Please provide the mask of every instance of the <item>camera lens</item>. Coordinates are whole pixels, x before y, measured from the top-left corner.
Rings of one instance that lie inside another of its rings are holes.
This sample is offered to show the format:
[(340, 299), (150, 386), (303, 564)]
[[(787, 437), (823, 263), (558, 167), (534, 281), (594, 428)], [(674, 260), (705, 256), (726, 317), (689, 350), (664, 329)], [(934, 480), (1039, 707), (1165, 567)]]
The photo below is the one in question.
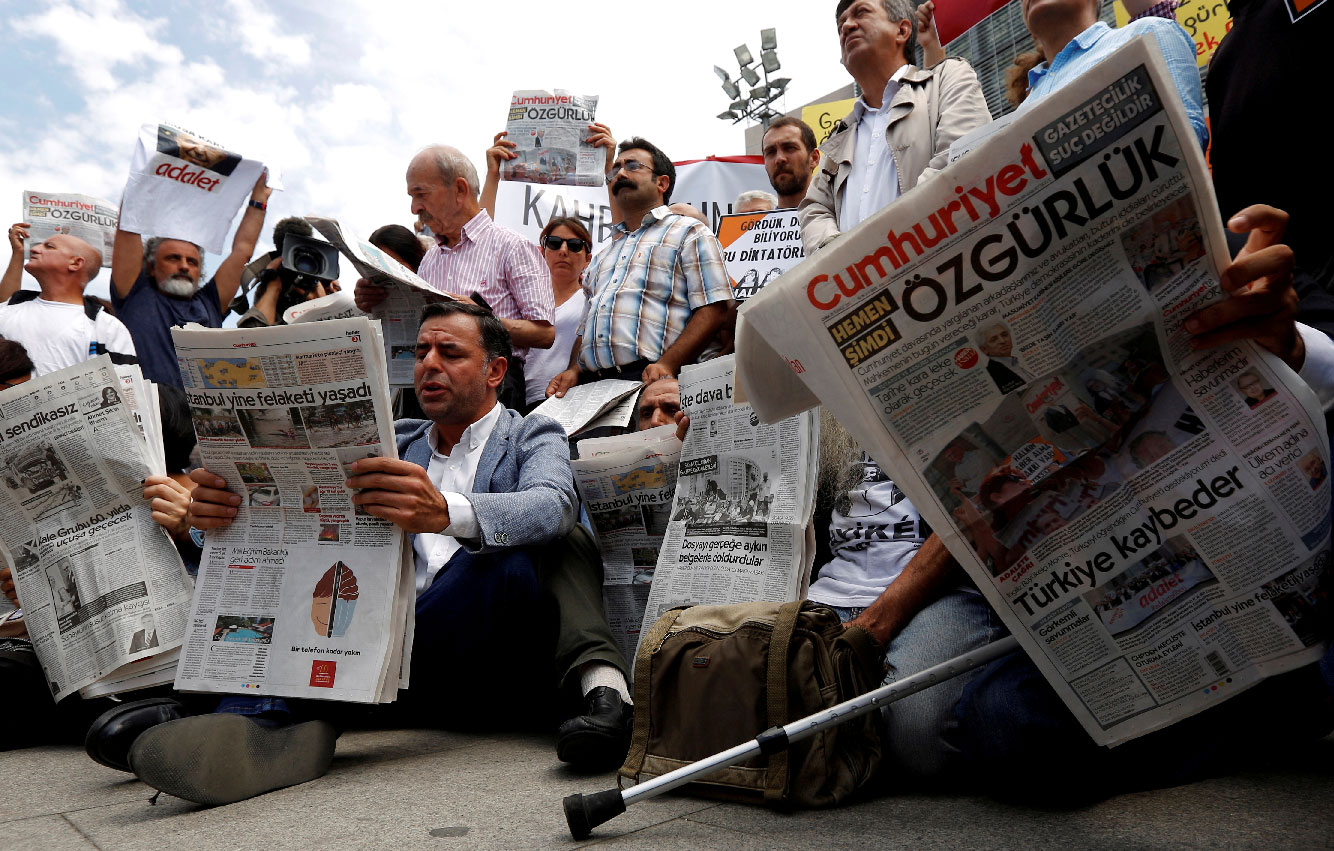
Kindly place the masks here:
[(292, 252), (292, 265), (296, 271), (305, 274), (319, 275), (323, 268), (323, 258), (319, 253), (306, 248), (298, 248)]

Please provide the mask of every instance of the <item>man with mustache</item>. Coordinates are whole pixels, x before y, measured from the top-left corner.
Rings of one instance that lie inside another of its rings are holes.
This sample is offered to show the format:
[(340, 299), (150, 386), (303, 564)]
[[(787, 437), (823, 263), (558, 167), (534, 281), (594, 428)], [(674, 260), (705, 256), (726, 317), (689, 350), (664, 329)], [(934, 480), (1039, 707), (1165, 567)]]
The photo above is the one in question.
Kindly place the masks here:
[(645, 381), (676, 376), (681, 366), (695, 361), (725, 321), (731, 293), (719, 243), (707, 225), (667, 209), (675, 182), (675, 167), (659, 148), (639, 137), (623, 141), (607, 177), (611, 199), (624, 218), (615, 227), (617, 237), (596, 256), (585, 274), (585, 288), (591, 288), (580, 335), (574, 342), (569, 368), (552, 379), (546, 394), (559, 396), (580, 382), (615, 378)]
[(169, 329), (192, 322), (219, 329), (262, 230), (267, 202), (271, 192), (264, 172), (256, 182), (235, 235), (231, 251), (207, 282), (200, 286), (204, 252), (193, 242), (156, 235), (144, 243), (140, 234), (117, 229), (113, 250), (111, 298), (118, 317), (128, 328), (139, 357), (144, 376), (151, 381), (183, 386)]

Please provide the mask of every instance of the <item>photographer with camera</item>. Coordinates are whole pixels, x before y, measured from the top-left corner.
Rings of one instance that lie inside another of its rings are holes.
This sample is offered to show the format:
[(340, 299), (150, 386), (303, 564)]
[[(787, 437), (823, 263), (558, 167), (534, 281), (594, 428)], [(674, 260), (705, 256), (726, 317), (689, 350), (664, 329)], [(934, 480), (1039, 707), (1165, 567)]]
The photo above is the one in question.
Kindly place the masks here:
[[(302, 217), (283, 218), (275, 225), (273, 233), (274, 250), (252, 262), (243, 275), (242, 292), (232, 303), (231, 310), (243, 314), (237, 327), (266, 327), (284, 323), (282, 317), (290, 306), (339, 291), (337, 279), (339, 271), (337, 253), (330, 244), (314, 237), (312, 228)], [(252, 286), (257, 290), (254, 305), (245, 311), (246, 294)]]

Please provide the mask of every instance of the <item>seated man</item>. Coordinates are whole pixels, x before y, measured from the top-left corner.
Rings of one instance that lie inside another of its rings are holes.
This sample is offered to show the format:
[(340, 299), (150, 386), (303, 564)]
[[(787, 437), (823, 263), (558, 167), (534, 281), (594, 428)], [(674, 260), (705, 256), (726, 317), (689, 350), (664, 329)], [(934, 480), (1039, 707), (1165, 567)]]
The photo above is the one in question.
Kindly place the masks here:
[[(573, 526), (575, 497), (565, 437), (557, 423), (543, 417), (524, 418), (496, 402), (510, 350), (509, 334), (491, 312), (467, 302), (445, 302), (425, 308), (418, 337), (414, 388), (428, 419), (396, 422), (400, 459), (378, 458), (357, 461), (347, 485), (359, 491), (353, 501), (368, 513), (390, 521), (412, 534), (418, 590), (412, 685), (401, 697), (403, 709), (436, 723), (461, 720), (503, 723), (528, 715), (526, 695), (551, 664), (554, 630), (544, 629), (538, 570), (540, 548), (564, 536)], [(294, 711), (310, 708), (273, 698), (225, 698), (217, 713), (158, 724), (137, 737), (129, 751), (129, 766), (148, 785), (198, 803), (226, 803), (322, 776), (332, 758), (336, 729), (324, 719), (292, 723)], [(224, 489), (224, 480), (198, 469), (190, 519), (197, 529), (225, 528), (235, 516), (240, 497)], [(246, 742), (243, 759), (237, 760), (237, 742)]]

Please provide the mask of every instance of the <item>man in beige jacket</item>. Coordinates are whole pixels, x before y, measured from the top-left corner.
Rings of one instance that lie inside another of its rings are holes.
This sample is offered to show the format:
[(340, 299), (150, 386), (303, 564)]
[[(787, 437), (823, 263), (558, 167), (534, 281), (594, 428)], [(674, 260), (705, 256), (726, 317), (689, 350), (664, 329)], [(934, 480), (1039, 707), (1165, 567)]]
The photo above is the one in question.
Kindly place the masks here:
[(910, 64), (916, 48), (916, 20), (913, 0), (840, 0), (836, 10), (842, 62), (863, 92), (850, 114), (840, 121), (821, 149), (822, 162), (799, 209), (804, 247), (808, 256), (915, 186), (922, 178), (944, 167), (951, 142), (992, 119), (973, 68), (962, 59), (948, 59), (925, 71)]

